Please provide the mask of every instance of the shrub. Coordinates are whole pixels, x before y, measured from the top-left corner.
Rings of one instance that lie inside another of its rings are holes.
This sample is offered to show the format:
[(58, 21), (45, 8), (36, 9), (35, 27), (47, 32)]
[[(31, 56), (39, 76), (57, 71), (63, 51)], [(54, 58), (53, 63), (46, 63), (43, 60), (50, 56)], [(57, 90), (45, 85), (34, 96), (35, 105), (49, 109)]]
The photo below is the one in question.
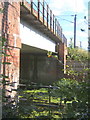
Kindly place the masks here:
[(88, 51), (85, 50), (80, 48), (68, 48), (68, 55), (67, 59), (70, 60), (84, 61), (89, 60), (90, 58), (89, 54), (88, 56)]
[(77, 80), (62, 78), (64, 79), (62, 79), (57, 82), (53, 84), (56, 86), (58, 86), (59, 89), (54, 91), (58, 97), (60, 96), (62, 101), (60, 102), (64, 101), (64, 109), (62, 111), (62, 118), (77, 118), (81, 119), (82, 118), (86, 118), (87, 120), (88, 116), (88, 95), (89, 83), (84, 82), (80, 82), (76, 81)]

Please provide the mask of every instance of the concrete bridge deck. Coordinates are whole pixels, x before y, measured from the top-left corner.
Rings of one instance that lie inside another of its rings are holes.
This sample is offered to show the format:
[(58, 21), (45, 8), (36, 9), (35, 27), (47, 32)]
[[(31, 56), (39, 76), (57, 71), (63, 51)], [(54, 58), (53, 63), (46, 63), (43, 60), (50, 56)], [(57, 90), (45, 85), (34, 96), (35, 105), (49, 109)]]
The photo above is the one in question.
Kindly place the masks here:
[(39, 2), (35, 3), (34, 1), (30, 0), (30, 2), (28, 2), (25, 0), (23, 1), (25, 2), (21, 2), (20, 13), (20, 14), (21, 19), (25, 20), (28, 23), (40, 31), (45, 34), (53, 40), (53, 41), (58, 42), (63, 42), (63, 40), (66, 44), (67, 41), (65, 37), (62, 32), (62, 29), (59, 23), (55, 17), (55, 16), (50, 9), (48, 5), (49, 4), (44, 3), (46, 2), (41, 2), (38, 0), (37, 1)]
[[(37, 0), (37, 3), (31, 0), (30, 0), (29, 4), (28, 2), (24, 0), (24, 1), (20, 3), (18, 2), (13, 2), (9, 3), (9, 2), (0, 3), (0, 7), (5, 10), (4, 11), (1, 15), (0, 13), (0, 17), (2, 20), (2, 27), (0, 26), (2, 30), (3, 37), (5, 37), (7, 41), (4, 47), (6, 47), (5, 52), (10, 56), (6, 56), (3, 58), (4, 62), (8, 62), (12, 64), (6, 66), (4, 63), (2, 66), (2, 72), (5, 76), (9, 76), (8, 80), (12, 83), (14, 82), (14, 84), (13, 88), (16, 89), (20, 81), (20, 78), (24, 79), (25, 77), (24, 83), (26, 79), (31, 81), (35, 81), (39, 83), (41, 82), (50, 84), (54, 81), (58, 80), (59, 76), (61, 77), (62, 73), (62, 69), (64, 68), (66, 57), (66, 44), (67, 40), (62, 32), (62, 29), (59, 23), (53, 14), (49, 7), (45, 2), (41, 2)], [(63, 62), (63, 67), (60, 63), (56, 58), (48, 58), (47, 54), (46, 54), (48, 50), (55, 53), (57, 52), (58, 59)], [(42, 46), (36, 46), (35, 46), (30, 43), (34, 41), (35, 44), (38, 40), (38, 45), (42, 44)], [(9, 86), (8, 90), (12, 90), (12, 86)], [(15, 94), (13, 91), (11, 94), (13, 98)], [(20, 24), (22, 28), (21, 30), (23, 31), (20, 31)], [(50, 49), (51, 45), (53, 47)]]

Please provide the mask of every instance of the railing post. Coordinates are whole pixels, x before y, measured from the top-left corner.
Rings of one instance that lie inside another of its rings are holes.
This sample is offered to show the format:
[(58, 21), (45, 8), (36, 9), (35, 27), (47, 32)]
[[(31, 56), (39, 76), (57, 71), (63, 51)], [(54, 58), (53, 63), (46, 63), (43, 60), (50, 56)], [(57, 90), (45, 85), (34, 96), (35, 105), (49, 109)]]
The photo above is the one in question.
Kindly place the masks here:
[(24, 5), (25, 1), (26, 0), (22, 0), (20, 3), (22, 4), (20, 5)]
[(57, 19), (55, 17), (55, 34), (56, 36), (56, 31), (57, 23)]
[(57, 36), (59, 36), (59, 24), (57, 20)]
[(47, 4), (47, 28), (48, 26), (48, 16), (49, 12), (48, 14), (49, 6)]
[(31, 0), (31, 13), (33, 13), (33, 0)]
[(50, 9), (50, 31), (52, 27), (52, 11)]
[(38, 0), (38, 19), (40, 19), (40, 0)]
[(44, 0), (43, 1), (43, 25), (44, 23), (44, 13), (45, 15), (44, 10), (45, 5), (44, 4)]
[(55, 24), (54, 17), (55, 17), (53, 13), (53, 34), (54, 32), (54, 24), (55, 26), (54, 22)]
[(50, 103), (51, 105), (51, 86), (50, 84), (48, 88), (49, 100), (49, 116), (51, 116)]
[(59, 38), (59, 24), (57, 20), (57, 35)]
[(63, 34), (62, 33), (62, 27), (61, 30), (61, 38)]

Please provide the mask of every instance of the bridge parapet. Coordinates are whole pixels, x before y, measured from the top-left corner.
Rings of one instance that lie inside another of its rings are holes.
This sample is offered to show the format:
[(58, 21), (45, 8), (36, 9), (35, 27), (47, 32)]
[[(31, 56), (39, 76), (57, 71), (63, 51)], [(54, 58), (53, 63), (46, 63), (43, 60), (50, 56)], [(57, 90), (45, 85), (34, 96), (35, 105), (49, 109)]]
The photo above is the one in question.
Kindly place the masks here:
[[(62, 27), (61, 27), (59, 22), (58, 21), (55, 17), (55, 16), (50, 9), (47, 3), (43, 0), (42, 1), (38, 0), (23, 0), (23, 2), (21, 2), (21, 14), (22, 12), (21, 19), (22, 17), (26, 20), (27, 19), (29, 18), (28, 22), (29, 20), (29, 24), (30, 23), (34, 25), (38, 28), (43, 32), (50, 36), (52, 39), (53, 40), (57, 42), (62, 42), (63, 38)], [(27, 15), (26, 13), (27, 13), (29, 14)], [(27, 16), (29, 17), (27, 18), (26, 16)], [(23, 14), (24, 12), (25, 14)], [(34, 16), (31, 16), (32, 15)]]
[(67, 47), (67, 39), (63, 33), (62, 40), (62, 42), (66, 44)]

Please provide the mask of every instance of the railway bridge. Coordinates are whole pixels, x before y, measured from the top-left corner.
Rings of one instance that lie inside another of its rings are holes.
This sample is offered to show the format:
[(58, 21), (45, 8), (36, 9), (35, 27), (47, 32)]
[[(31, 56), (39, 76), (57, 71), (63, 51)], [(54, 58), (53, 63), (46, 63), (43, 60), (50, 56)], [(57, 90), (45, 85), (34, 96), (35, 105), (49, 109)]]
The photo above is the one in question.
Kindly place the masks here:
[[(0, 14), (1, 21), (0, 28), (2, 31), (2, 35), (5, 39), (6, 37), (5, 45), (6, 49), (4, 49), (4, 52), (10, 56), (8, 56), (4, 57), (3, 61), (12, 63), (8, 65), (3, 64), (2, 69), (2, 74), (4, 74), (9, 77), (10, 82), (14, 82), (14, 88), (17, 88), (18, 83), (23, 83), (32, 82), (44, 84), (52, 84), (52, 82), (59, 79), (63, 74), (62, 69), (65, 69), (67, 50), (67, 40), (65, 36), (62, 31), (62, 28), (59, 23), (55, 16), (50, 9), (47, 3), (43, 0), (44, 1), (36, 0), (24, 0), (21, 2), (8, 2), (0, 3), (0, 8), (2, 8), (4, 12)], [(52, 56), (48, 55), (49, 53), (53, 55)]]

